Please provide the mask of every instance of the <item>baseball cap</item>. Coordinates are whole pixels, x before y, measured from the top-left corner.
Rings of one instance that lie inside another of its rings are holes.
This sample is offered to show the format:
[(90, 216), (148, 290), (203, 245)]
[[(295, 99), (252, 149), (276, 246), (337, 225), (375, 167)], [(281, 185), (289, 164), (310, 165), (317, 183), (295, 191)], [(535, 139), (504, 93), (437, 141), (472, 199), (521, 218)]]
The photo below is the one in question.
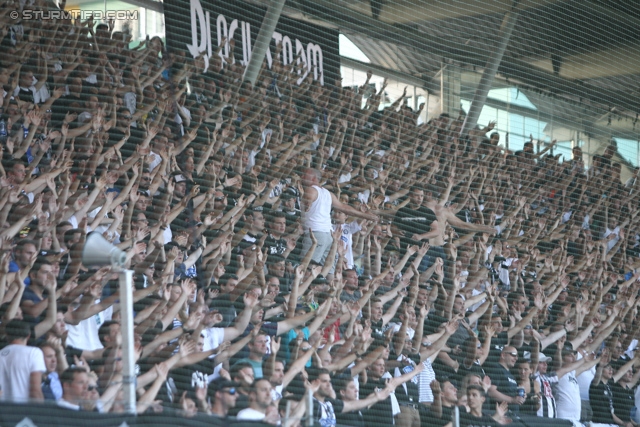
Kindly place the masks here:
[(240, 385), (239, 383), (225, 379), (226, 378), (219, 377), (211, 382), (208, 387), (210, 393), (212, 394), (218, 391), (225, 389), (237, 389)]
[(175, 182), (175, 183), (186, 182), (187, 180), (185, 176), (181, 174), (176, 174), (178, 175), (174, 175), (173, 178)]
[(562, 353), (563, 355), (568, 354), (572, 354), (576, 352), (573, 347), (571, 343), (565, 343), (564, 347), (563, 345)]
[(539, 362), (548, 362), (552, 361), (552, 357), (545, 356), (544, 353), (540, 353), (539, 356)]

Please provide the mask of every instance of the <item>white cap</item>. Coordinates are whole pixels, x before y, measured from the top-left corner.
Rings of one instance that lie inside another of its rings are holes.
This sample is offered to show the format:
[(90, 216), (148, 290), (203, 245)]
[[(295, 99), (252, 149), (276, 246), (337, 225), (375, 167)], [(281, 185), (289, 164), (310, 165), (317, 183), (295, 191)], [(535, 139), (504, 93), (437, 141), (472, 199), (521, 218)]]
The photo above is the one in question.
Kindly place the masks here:
[(548, 357), (543, 354), (544, 353), (539, 353), (539, 362), (548, 362), (552, 361), (552, 357)]

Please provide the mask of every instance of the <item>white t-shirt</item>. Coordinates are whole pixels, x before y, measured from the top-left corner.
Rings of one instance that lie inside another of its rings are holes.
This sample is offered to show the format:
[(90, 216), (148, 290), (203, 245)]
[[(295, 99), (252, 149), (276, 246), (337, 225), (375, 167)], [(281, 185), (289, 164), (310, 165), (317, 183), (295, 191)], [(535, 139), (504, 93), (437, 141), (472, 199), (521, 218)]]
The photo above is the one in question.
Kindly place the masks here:
[(153, 151), (150, 151), (149, 159), (150, 158), (154, 159), (148, 164), (148, 168), (151, 173), (155, 168), (161, 164), (162, 160), (161, 156), (157, 153)]
[[(208, 351), (217, 348), (224, 340), (224, 328), (211, 327), (213, 328), (207, 328), (202, 331), (204, 338), (203, 351)], [(222, 367), (222, 363), (215, 366), (213, 374), (209, 376), (208, 381), (209, 383), (220, 376), (219, 373)], [(213, 359), (216, 355), (213, 355), (209, 358)]]
[(259, 421), (264, 419), (265, 418), (265, 414), (251, 408), (247, 408), (238, 412), (236, 419), (241, 420), (255, 420)]
[[(499, 278), (504, 284), (510, 286), (509, 270), (504, 268), (499, 268), (498, 272), (499, 276)], [(518, 260), (515, 258), (507, 258), (506, 260), (502, 262), (502, 266), (503, 265), (510, 267), (515, 260)]]
[(55, 403), (60, 407), (67, 409), (78, 411), (82, 410), (80, 409), (82, 408), (78, 405), (68, 402), (63, 399), (60, 400)]
[(0, 351), (0, 401), (19, 402), (26, 402), (29, 400), (30, 378), (31, 373), (36, 372), (46, 372), (46, 368), (43, 353), (39, 348), (23, 345), (11, 344)]
[[(357, 233), (362, 229), (360, 225), (356, 220), (348, 224), (342, 224), (342, 232), (341, 239), (343, 243), (346, 250), (345, 253), (345, 257), (347, 261), (347, 265), (349, 269), (352, 269), (354, 264), (353, 251), (353, 234)], [(337, 226), (334, 224), (333, 228), (334, 232)]]
[(130, 112), (132, 115), (135, 114), (136, 110), (137, 102), (137, 96), (135, 93), (131, 92), (126, 92), (123, 97), (124, 105)]
[(343, 183), (348, 182), (351, 180), (351, 172), (349, 172), (345, 174), (342, 174), (339, 178), (338, 182), (339, 184)]
[[(579, 386), (580, 392), (580, 399), (589, 401), (589, 389), (592, 382), (595, 376), (596, 372), (596, 367), (594, 366), (589, 370), (585, 371), (577, 377), (577, 381)], [(576, 360), (582, 359), (582, 355), (579, 351), (577, 354)]]
[(434, 371), (430, 360), (428, 359), (423, 362), (424, 367), (423, 371), (419, 375), (419, 402), (421, 403), (426, 402), (430, 403), (434, 401), (433, 394), (430, 385), (432, 381), (436, 379), (435, 371)]
[(93, 116), (91, 112), (85, 111), (78, 115), (77, 122), (80, 123), (85, 123), (91, 121)]
[(556, 402), (557, 417), (574, 421), (579, 421), (581, 416), (581, 407), (580, 390), (574, 370), (561, 377), (558, 382), (555, 390)]
[[(102, 324), (112, 319), (113, 307), (108, 307), (107, 309), (100, 312), (89, 318), (82, 321), (77, 325), (73, 325), (67, 324), (68, 335), (66, 341), (66, 345), (86, 351), (92, 351), (102, 349), (103, 346), (99, 339), (98, 331)], [(98, 299), (95, 304), (99, 303)]]
[(615, 237), (608, 241), (607, 244), (607, 252), (609, 252), (617, 243), (620, 239), (619, 236), (620, 230), (620, 226), (616, 227), (612, 230), (607, 227), (603, 237), (606, 240), (608, 236), (612, 234), (616, 235), (615, 236)]

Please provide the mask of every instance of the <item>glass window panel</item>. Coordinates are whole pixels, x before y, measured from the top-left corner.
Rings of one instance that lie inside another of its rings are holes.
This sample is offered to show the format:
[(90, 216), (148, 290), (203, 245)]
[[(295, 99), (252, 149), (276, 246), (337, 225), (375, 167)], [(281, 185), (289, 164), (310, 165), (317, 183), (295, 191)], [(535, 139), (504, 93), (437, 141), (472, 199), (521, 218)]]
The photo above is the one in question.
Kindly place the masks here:
[(501, 88), (499, 89), (494, 89), (490, 90), (487, 96), (491, 98), (496, 100), (514, 105), (532, 109), (533, 110), (537, 109), (533, 103), (521, 92), (516, 88)]
[(617, 142), (618, 150), (619, 154), (626, 160), (635, 166), (638, 166), (638, 140), (623, 139), (615, 138)]
[(517, 151), (522, 150), (524, 146), (525, 140), (523, 136), (518, 134), (510, 133), (508, 137), (509, 139), (509, 149), (514, 152)]

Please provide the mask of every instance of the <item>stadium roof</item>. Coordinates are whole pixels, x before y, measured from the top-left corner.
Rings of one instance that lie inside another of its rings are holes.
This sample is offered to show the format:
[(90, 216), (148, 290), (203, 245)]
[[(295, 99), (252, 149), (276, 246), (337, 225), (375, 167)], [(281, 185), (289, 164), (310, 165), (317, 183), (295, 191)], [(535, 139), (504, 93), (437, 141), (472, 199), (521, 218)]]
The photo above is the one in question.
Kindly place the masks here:
[[(635, 124), (640, 110), (640, 2), (636, 0), (517, 0), (519, 16), (494, 83), (494, 87), (517, 86), (537, 108), (540, 114), (572, 123), (594, 135), (615, 134), (621, 137), (638, 138)], [(345, 65), (365, 67), (380, 71), (387, 70), (406, 77), (406, 81), (436, 94), (440, 91), (439, 74), (444, 64), (456, 64), (462, 68), (461, 95), (470, 99), (492, 48), (496, 45), (503, 16), (512, 7), (512, 0), (293, 0), (286, 3), (283, 13), (291, 17), (338, 29), (370, 59), (368, 64), (344, 58)], [(161, 11), (163, 3), (153, 0), (124, 0), (135, 5)], [(268, 7), (270, 0), (247, 0)]]
[[(640, 3), (635, 0), (521, 0), (518, 5), (519, 17), (503, 58), (494, 87), (517, 85), (541, 112), (583, 123), (587, 126), (617, 126), (616, 133), (636, 134), (633, 122), (640, 107)], [(298, 0), (287, 4), (285, 11), (287, 15), (340, 29), (371, 61), (370, 66), (396, 71), (423, 82), (423, 87), (433, 92), (439, 91), (438, 75), (444, 63), (454, 63), (469, 71), (463, 74), (463, 93), (473, 90), (477, 74), (485, 65), (491, 49), (496, 45), (503, 16), (511, 6), (511, 0), (480, 1), (476, 0)], [(555, 100), (552, 112), (536, 102), (550, 97)], [(266, 6), (268, 1), (255, 1)]]

